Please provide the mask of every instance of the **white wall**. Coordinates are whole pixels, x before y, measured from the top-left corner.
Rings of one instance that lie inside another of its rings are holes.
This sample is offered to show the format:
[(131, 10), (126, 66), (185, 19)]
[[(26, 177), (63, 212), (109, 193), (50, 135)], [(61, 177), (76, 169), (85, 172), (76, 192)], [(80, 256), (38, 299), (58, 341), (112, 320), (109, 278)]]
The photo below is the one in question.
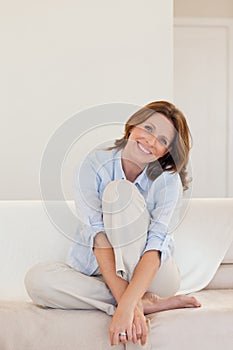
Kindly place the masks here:
[[(192, 197), (233, 197), (233, 191), (233, 103), (233, 21), (233, 0), (174, 0), (175, 29), (174, 34), (174, 101), (181, 109), (187, 113), (194, 141), (192, 152), (193, 184)], [(208, 158), (208, 168), (205, 164)]]
[(39, 199), (39, 177), (40, 161), (49, 138), (64, 121), (76, 112), (94, 105), (112, 102), (122, 102), (141, 105), (153, 100), (164, 99), (172, 100), (173, 58), (172, 26), (173, 20), (173, 0), (150, 0), (146, 2), (131, 0), (125, 1), (91, 0), (62, 0), (58, 1), (48, 0), (37, 1), (27, 0), (11, 0), (2, 3), (0, 15), (0, 39), (1, 43), (0, 88), (1, 103), (0, 108), (1, 123), (0, 134), (0, 152), (1, 164), (0, 199)]
[(175, 17), (229, 17), (233, 17), (233, 0), (174, 0), (174, 13)]
[(192, 197), (233, 197), (233, 191), (233, 118), (233, 88), (233, 20), (222, 18), (194, 18), (177, 18), (175, 22), (174, 35), (174, 102), (187, 114), (193, 139), (193, 146), (191, 152), (193, 183)]

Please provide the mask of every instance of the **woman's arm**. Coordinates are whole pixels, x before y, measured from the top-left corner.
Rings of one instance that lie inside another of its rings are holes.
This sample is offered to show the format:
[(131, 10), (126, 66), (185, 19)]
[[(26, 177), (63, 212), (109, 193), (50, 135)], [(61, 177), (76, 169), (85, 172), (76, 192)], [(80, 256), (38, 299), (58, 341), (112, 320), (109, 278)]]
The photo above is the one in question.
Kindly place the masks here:
[(116, 275), (114, 251), (107, 238), (106, 235), (100, 232), (95, 236), (94, 243), (94, 248), (93, 248), (100, 270), (105, 282), (108, 286), (112, 293), (118, 304), (120, 300), (128, 285), (127, 281)]
[[(100, 270), (103, 276), (106, 283), (110, 289), (112, 293), (118, 304), (122, 303), (120, 304), (129, 303), (134, 309), (138, 303), (145, 293), (150, 285), (155, 275), (158, 270), (160, 263), (160, 252), (156, 251), (148, 251), (143, 255), (135, 269), (132, 279), (129, 283), (122, 278), (116, 275), (114, 254), (113, 249), (110, 244), (105, 234), (101, 233), (96, 234), (95, 240), (94, 253), (98, 262)], [(122, 297), (124, 293), (124, 299)]]
[(147, 327), (146, 320), (143, 313), (143, 309), (141, 303), (141, 298), (147, 290), (160, 265), (160, 252), (156, 251), (148, 251), (143, 256), (135, 269), (132, 279), (129, 283), (116, 275), (114, 252), (107, 238), (103, 233), (98, 233), (95, 238), (95, 243), (94, 252), (98, 262), (101, 272), (106, 283), (110, 289), (118, 304), (118, 306), (112, 319), (110, 330), (110, 336), (111, 344), (115, 345), (119, 344), (119, 333), (126, 330), (128, 336), (128, 340), (136, 343), (139, 338), (143, 346), (146, 342), (147, 332)]
[(147, 329), (146, 320), (144, 316), (142, 307), (140, 307), (141, 299), (147, 290), (160, 266), (160, 252), (151, 250), (145, 253), (140, 260), (135, 269), (134, 274), (131, 280), (124, 293), (123, 293), (111, 322), (110, 331), (111, 344), (114, 345), (119, 344), (119, 334), (122, 330), (127, 332), (129, 341), (133, 338), (132, 330), (133, 332), (132, 323), (134, 322), (136, 329), (136, 334), (140, 334), (141, 343), (143, 346), (146, 342), (147, 334)]
[(145, 253), (141, 258), (134, 271), (133, 276), (125, 292), (122, 296), (118, 305), (122, 308), (135, 308), (137, 304), (143, 296), (148, 289), (153, 279), (159, 268), (160, 264), (160, 252), (156, 250), (150, 250)]

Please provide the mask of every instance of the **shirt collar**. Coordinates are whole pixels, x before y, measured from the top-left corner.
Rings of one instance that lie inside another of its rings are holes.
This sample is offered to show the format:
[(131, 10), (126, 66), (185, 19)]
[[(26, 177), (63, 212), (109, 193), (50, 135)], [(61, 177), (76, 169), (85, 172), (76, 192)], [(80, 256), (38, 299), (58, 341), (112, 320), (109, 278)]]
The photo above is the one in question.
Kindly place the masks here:
[[(114, 156), (115, 162), (115, 171), (116, 179), (122, 179), (126, 180), (126, 177), (124, 171), (122, 167), (121, 157), (122, 149), (119, 150), (118, 149)], [(136, 179), (135, 178), (134, 184), (140, 186), (140, 188), (144, 191), (148, 191), (149, 186), (151, 181), (148, 177), (146, 172), (147, 170), (148, 164), (144, 169), (141, 174), (140, 173)]]

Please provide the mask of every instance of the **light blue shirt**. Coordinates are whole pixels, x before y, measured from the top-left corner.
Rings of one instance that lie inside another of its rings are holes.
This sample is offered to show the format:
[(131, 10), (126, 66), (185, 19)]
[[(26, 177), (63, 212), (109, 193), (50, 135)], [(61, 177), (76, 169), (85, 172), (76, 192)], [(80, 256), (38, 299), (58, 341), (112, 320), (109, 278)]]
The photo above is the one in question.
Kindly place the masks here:
[[(98, 267), (97, 261), (93, 251), (93, 243), (95, 235), (99, 232), (105, 232), (104, 228), (102, 210), (102, 198), (103, 192), (108, 183), (114, 180), (126, 179), (122, 166), (121, 159), (121, 150), (116, 149), (110, 150), (105, 150), (97, 149), (89, 154), (75, 172), (75, 198), (76, 212), (81, 224), (77, 229), (75, 240), (71, 245), (67, 258), (67, 264), (81, 272), (88, 275), (92, 275)], [(147, 250), (157, 250), (161, 252), (161, 264), (174, 252), (174, 241), (172, 232), (178, 223), (179, 217), (179, 209), (181, 205), (183, 190), (181, 180), (179, 174), (165, 171), (153, 181), (148, 178), (146, 172), (146, 167), (141, 174), (135, 179), (134, 183), (146, 201), (147, 208), (151, 218), (148, 229), (147, 240), (142, 256)]]

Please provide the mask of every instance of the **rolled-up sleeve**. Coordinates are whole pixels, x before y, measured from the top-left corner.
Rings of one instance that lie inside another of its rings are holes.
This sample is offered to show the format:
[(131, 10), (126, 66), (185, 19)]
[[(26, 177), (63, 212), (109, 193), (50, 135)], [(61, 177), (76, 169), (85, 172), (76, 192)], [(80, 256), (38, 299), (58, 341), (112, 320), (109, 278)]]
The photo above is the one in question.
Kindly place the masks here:
[(104, 232), (104, 228), (102, 210), (102, 202), (100, 193), (99, 189), (101, 184), (101, 179), (98, 173), (99, 169), (98, 170), (99, 166), (93, 157), (86, 157), (86, 158), (79, 168), (75, 170), (75, 176), (74, 187), (76, 212), (80, 223), (79, 235), (80, 243), (86, 245), (93, 247), (93, 239), (95, 235), (99, 232)]
[(180, 176), (176, 173), (174, 174), (165, 172), (157, 179), (156, 179), (150, 190), (148, 206), (151, 218), (148, 230), (147, 240), (143, 255), (146, 251), (153, 250), (157, 250), (161, 252), (161, 264), (173, 253), (174, 247), (173, 232), (179, 221), (179, 214), (182, 198), (183, 191)]
[[(104, 186), (103, 181), (98, 172), (100, 167), (100, 162), (96, 159), (95, 154), (86, 157), (84, 161), (75, 169), (74, 176), (75, 177), (74, 186), (76, 213), (78, 220), (78, 224), (75, 237), (70, 247), (66, 261), (67, 264), (85, 274), (90, 275), (95, 271), (98, 266), (95, 255), (93, 254), (94, 238), (99, 231), (104, 233), (104, 228), (102, 210), (102, 201), (100, 187)], [(108, 180), (109, 176), (104, 176)]]

